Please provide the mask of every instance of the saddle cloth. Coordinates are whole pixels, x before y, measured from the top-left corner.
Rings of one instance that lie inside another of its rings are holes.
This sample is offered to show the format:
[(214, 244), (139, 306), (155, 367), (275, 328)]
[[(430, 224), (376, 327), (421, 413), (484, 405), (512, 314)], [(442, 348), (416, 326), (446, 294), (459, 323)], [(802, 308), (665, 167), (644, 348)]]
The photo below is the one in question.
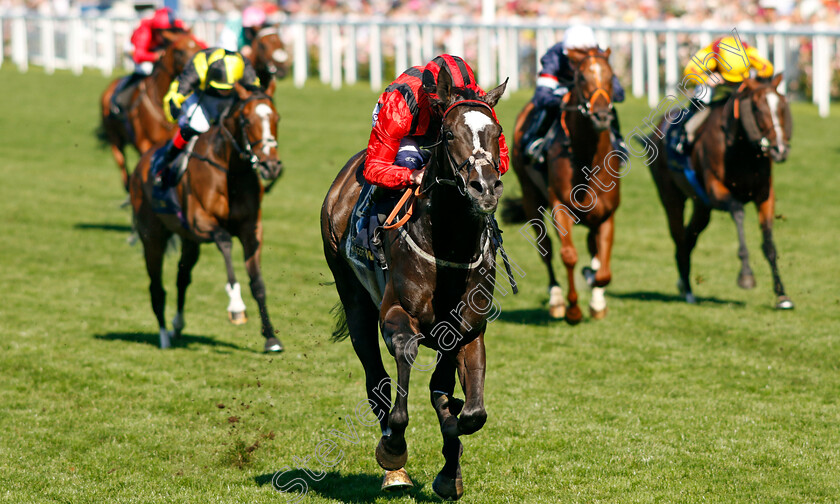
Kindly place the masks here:
[(665, 142), (667, 166), (676, 176), (683, 177), (692, 189), (694, 194), (705, 203), (708, 204), (709, 200), (702, 182), (699, 180), (696, 172), (691, 165), (690, 153), (681, 152), (677, 149), (677, 145), (683, 140), (683, 134), (684, 124), (687, 119), (686, 115), (679, 121), (668, 125), (665, 134)]
[(381, 303), (388, 276), (387, 267), (381, 245), (381, 226), (385, 217), (386, 208), (393, 207), (393, 198), (382, 197), (375, 192), (376, 186), (364, 183), (351, 215), (348, 234), (343, 245), (345, 254), (356, 276), (364, 286), (377, 306)]

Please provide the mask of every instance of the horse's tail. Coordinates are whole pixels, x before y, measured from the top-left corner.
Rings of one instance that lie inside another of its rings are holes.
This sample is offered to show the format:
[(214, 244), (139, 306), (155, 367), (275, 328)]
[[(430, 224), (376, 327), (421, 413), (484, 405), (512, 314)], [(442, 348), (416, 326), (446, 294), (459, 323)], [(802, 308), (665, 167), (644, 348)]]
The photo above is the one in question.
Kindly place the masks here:
[(110, 143), (108, 134), (103, 121), (102, 121), (96, 129), (95, 128), (94, 134), (98, 141), (99, 148), (103, 149), (109, 145)]
[(336, 323), (335, 328), (330, 339), (334, 342), (341, 341), (349, 337), (349, 330), (346, 313), (341, 302), (339, 301), (333, 307), (331, 311)]
[(503, 207), (501, 211), (501, 217), (503, 222), (511, 224), (519, 223), (523, 223), (527, 221), (523, 200), (520, 196), (520, 198), (509, 198), (502, 200)]

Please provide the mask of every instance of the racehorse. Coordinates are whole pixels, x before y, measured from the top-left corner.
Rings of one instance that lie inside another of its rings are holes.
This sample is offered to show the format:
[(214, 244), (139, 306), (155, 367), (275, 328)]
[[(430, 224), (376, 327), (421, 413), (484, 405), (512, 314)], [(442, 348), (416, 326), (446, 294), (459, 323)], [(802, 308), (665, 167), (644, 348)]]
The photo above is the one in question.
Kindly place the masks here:
[(541, 169), (525, 152), (522, 137), (532, 119), (533, 104), (529, 102), (518, 115), (515, 125), (512, 162), (522, 188), (522, 202), (527, 220), (540, 223), (538, 229), (542, 230), (543, 210), (548, 214), (561, 239), (560, 256), (566, 268), (569, 286), (567, 307), (552, 265), (552, 244), (546, 232), (538, 232), (537, 245), (549, 274), (549, 314), (556, 319), (565, 318), (569, 324), (581, 322), (582, 313), (579, 307), (574, 272), (578, 257), (571, 235), (573, 224), (583, 224), (589, 228), (587, 244), (592, 259), (590, 267), (584, 268), (583, 273), (592, 290), (590, 309), (592, 317), (598, 319), (607, 315), (604, 289), (611, 281), (610, 262), (614, 231), (614, 215), (620, 201), (619, 183), (622, 175), (622, 156), (611, 150), (610, 126), (613, 108), (611, 83), (613, 72), (608, 61), (610, 49), (603, 51), (594, 48), (587, 50), (569, 50), (569, 57), (575, 70), (574, 87), (564, 96), (559, 122), (569, 140), (567, 149), (557, 135), (548, 147), (545, 159), (546, 166)]
[[(472, 434), (483, 426), (487, 417), (483, 399), (485, 368), (484, 334), (493, 302), (495, 262), (488, 229), (503, 189), (499, 169), (499, 140), (502, 130), (492, 109), (504, 92), (506, 82), (481, 97), (469, 90), (453, 88), (450, 75), (441, 71), (434, 106), (442, 112), (442, 126), (409, 220), (401, 227), (384, 230), (383, 241), (389, 276), (382, 297), (376, 300), (355, 275), (345, 251), (353, 208), (362, 190), (365, 151), (354, 155), (338, 174), (327, 195), (321, 210), (321, 227), (326, 259), (334, 277), (342, 308), (334, 339), (349, 336), (365, 371), (368, 404), (380, 423), (382, 436), (375, 453), (377, 461), (386, 472), (383, 488), (387, 487), (395, 473), (399, 473), (398, 484), (411, 484), (404, 469), (407, 458), (405, 433), (408, 423), (407, 401), (410, 374), (420, 343), (438, 352), (430, 382), (431, 401), (440, 422), (445, 463), (432, 485), (435, 492), (443, 498), (459, 499), (464, 492), (459, 462), (463, 449), (459, 436)], [(396, 400), (390, 414), (392, 385), (379, 352), (377, 325), (397, 367)], [(453, 397), (456, 371), (460, 379), (465, 401)]]
[[(750, 266), (744, 231), (744, 203), (753, 202), (757, 207), (763, 238), (762, 250), (771, 267), (777, 309), (791, 309), (795, 306), (786, 294), (778, 271), (777, 254), (772, 232), (775, 198), (772, 182), (772, 162), (784, 162), (788, 155), (793, 123), (786, 98), (776, 89), (783, 77), (780, 73), (767, 84), (748, 78), (724, 106), (713, 107), (708, 118), (698, 131), (691, 157), (692, 166), (707, 195), (708, 204), (692, 188), (684, 176), (669, 168), (665, 143), (656, 134), (649, 137), (657, 146), (659, 156), (649, 165), (667, 216), (670, 233), (676, 247), (676, 258), (679, 274), (678, 287), (689, 303), (696, 303), (690, 284), (690, 256), (699, 235), (708, 226), (712, 209), (729, 211), (736, 225), (739, 242), (738, 256), (742, 264), (736, 284), (745, 289), (754, 288), (756, 283)], [(687, 228), (684, 223), (685, 199), (693, 199), (693, 212)], [(663, 131), (664, 117), (659, 129)]]
[[(266, 292), (260, 269), (263, 232), (260, 207), (264, 191), (259, 177), (270, 180), (280, 176), (282, 166), (277, 157), (276, 129), (278, 117), (271, 98), (260, 90), (250, 91), (236, 83), (237, 99), (217, 125), (198, 137), (184, 174), (176, 188), (181, 208), (180, 215), (155, 213), (151, 195), (153, 179), (150, 175), (150, 165), (155, 149), (145, 152), (131, 178), (130, 197), (136, 230), (143, 243), (153, 310), (159, 324), (161, 349), (170, 346), (170, 337), (178, 338), (184, 327), (183, 313), (186, 290), (191, 281), (191, 271), (199, 257), (200, 244), (213, 241), (222, 253), (226, 264), (228, 282), (226, 286), (230, 299), (228, 315), (231, 322), (238, 325), (248, 321), (231, 260), (232, 236), (238, 237), (242, 245), (252, 294), (258, 303), (266, 351), (280, 352), (284, 348), (275, 334), (266, 306)], [(167, 331), (164, 316), (165, 293), (161, 279), (163, 257), (167, 242), (174, 232), (181, 238), (182, 248), (177, 281), (178, 292), (177, 313), (172, 323), (173, 332)]]
[(152, 74), (142, 80), (132, 93), (129, 107), (126, 113), (129, 124), (127, 128), (125, 123), (113, 114), (111, 108), (112, 96), (122, 78), (117, 79), (108, 86), (101, 97), (101, 121), (104, 138), (110, 146), (112, 154), (120, 169), (124, 187), (128, 191), (129, 176), (125, 156), (125, 145), (132, 144), (141, 155), (155, 144), (168, 140), (175, 130), (175, 125), (168, 122), (165, 117), (162, 106), (163, 99), (172, 81), (179, 75), (195, 53), (203, 47), (189, 31), (173, 35), (163, 34), (167, 42), (163, 55), (155, 65)]
[(252, 43), (251, 61), (254, 67), (263, 89), (267, 89), (270, 83), (276, 79), (283, 79), (287, 74), (291, 63), (291, 59), (279, 35), (276, 26), (260, 30)]

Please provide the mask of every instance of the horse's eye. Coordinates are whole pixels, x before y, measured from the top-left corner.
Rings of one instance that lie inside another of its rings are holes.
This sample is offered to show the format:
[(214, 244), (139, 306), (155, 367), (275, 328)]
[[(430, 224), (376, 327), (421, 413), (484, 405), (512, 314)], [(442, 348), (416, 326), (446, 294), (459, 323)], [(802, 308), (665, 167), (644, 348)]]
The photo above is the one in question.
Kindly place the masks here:
[(455, 137), (452, 131), (447, 131), (445, 135), (447, 141), (451, 141), (454, 140)]

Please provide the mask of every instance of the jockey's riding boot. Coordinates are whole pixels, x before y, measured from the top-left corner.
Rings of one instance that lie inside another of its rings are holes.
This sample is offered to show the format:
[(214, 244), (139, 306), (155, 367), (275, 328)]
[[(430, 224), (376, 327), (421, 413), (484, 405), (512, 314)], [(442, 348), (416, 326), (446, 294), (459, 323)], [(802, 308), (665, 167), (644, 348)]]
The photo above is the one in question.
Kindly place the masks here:
[(546, 117), (547, 113), (545, 109), (540, 109), (535, 114), (533, 119), (530, 124), (528, 130), (523, 134), (522, 143), (526, 155), (533, 160), (537, 160), (541, 155), (544, 142), (542, 127)]
[(154, 185), (156, 189), (164, 190), (172, 186), (173, 170), (171, 166), (172, 163), (182, 150), (174, 146), (171, 140), (163, 147), (154, 153), (151, 170), (154, 175)]
[(146, 75), (134, 73), (121, 80), (118, 86), (114, 91), (111, 102), (111, 111), (118, 119), (122, 119), (130, 104), (129, 103), (135, 84)]

